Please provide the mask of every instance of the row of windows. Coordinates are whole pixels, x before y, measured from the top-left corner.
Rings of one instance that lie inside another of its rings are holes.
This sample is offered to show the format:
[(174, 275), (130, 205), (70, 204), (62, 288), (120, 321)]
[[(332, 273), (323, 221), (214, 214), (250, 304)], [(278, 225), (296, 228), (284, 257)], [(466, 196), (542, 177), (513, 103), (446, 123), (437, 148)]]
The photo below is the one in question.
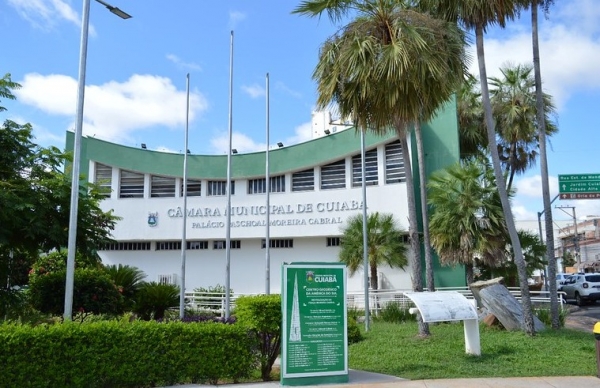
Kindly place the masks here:
[[(396, 141), (385, 146), (385, 184), (405, 182), (405, 176), (402, 147), (400, 141)], [(346, 159), (342, 159), (321, 167), (320, 176), (320, 190), (341, 189), (346, 188)], [(144, 198), (144, 174), (125, 170), (120, 170), (119, 198)], [(151, 175), (150, 180), (150, 197), (176, 197), (176, 178)], [(315, 191), (315, 172), (312, 168), (293, 173), (291, 179), (291, 192), (310, 191)], [(365, 153), (365, 179), (367, 185), (379, 185), (378, 166), (378, 153), (376, 148)], [(106, 190), (105, 195), (109, 198), (112, 179), (112, 167), (96, 163), (95, 182)], [(360, 154), (352, 157), (352, 186), (357, 187), (362, 185), (362, 159)], [(227, 194), (227, 181), (207, 181), (206, 196), (223, 196)], [(202, 191), (202, 180), (188, 179), (186, 188), (182, 183), (179, 191), (181, 196), (187, 191), (187, 196), (200, 196)], [(266, 193), (266, 178), (249, 179), (247, 189), (247, 194), (259, 194)], [(286, 191), (286, 179), (285, 175), (269, 177), (269, 192), (278, 193)], [(235, 195), (235, 181), (231, 181), (231, 194)]]
[[(151, 242), (118, 242), (106, 244), (101, 250), (112, 251), (132, 251), (151, 250)], [(181, 250), (181, 241), (156, 241), (155, 250)], [(270, 239), (269, 244), (270, 248), (293, 248), (293, 239)], [(199, 240), (195, 241), (186, 241), (187, 250), (207, 250), (209, 246), (209, 242), (205, 240)], [(340, 246), (340, 237), (326, 237), (326, 247)], [(217, 250), (223, 250), (226, 246), (226, 240), (214, 240), (212, 245), (212, 249)], [(241, 240), (230, 240), (230, 249), (241, 249)], [(260, 248), (265, 249), (266, 245), (266, 239), (262, 239)]]

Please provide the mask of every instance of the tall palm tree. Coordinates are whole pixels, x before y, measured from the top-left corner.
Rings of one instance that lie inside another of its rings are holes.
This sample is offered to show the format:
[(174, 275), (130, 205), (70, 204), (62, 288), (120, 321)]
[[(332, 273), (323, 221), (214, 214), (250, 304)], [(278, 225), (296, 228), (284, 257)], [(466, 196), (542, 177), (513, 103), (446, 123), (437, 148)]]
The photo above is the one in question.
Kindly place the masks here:
[[(370, 284), (372, 289), (378, 289), (378, 267), (386, 263), (389, 267), (403, 269), (408, 265), (406, 245), (402, 241), (403, 231), (397, 227), (392, 214), (381, 214), (377, 212), (370, 214), (367, 218), (367, 238), (369, 269), (364, 269), (370, 273)], [(363, 219), (361, 214), (350, 216), (342, 230), (341, 247), (339, 255), (339, 260), (347, 265), (351, 276), (363, 266)]]
[(478, 78), (467, 72), (463, 83), (457, 93), (457, 110), (459, 131), (460, 151), (461, 160), (486, 155), (485, 149), (487, 149), (487, 139), (483, 115), (483, 110), (481, 100), (481, 95), (477, 86), (479, 82)]
[(501, 199), (502, 206), (519, 275), (519, 283), (522, 296), (523, 318), (524, 316), (523, 328), (530, 336), (535, 334), (532, 305), (529, 291), (526, 267), (513, 216), (511, 209), (504, 177), (497, 148), (495, 126), (489, 94), (487, 72), (485, 64), (484, 43), (484, 33), (489, 26), (496, 24), (504, 28), (507, 21), (514, 19), (520, 10), (521, 6), (518, 0), (420, 0), (420, 6), (447, 20), (461, 24), (467, 29), (475, 31), (476, 47), (483, 106), (488, 142), (488, 148), (490, 152), (496, 180)]
[[(517, 65), (507, 64), (500, 68), (502, 77), (490, 77), (489, 81), (492, 87), (490, 90), (492, 106), (495, 118), (499, 141), (498, 148), (501, 160), (508, 175), (507, 189), (510, 191), (515, 174), (523, 173), (536, 162), (539, 148), (538, 133), (537, 106), (535, 92), (535, 81), (532, 73), (533, 67), (529, 65)], [(549, 94), (544, 93), (543, 97), (544, 107), (544, 119), (547, 124), (545, 134), (549, 136), (559, 131), (556, 125), (550, 121), (549, 116), (555, 113), (556, 109)]]
[(483, 159), (473, 158), (433, 173), (429, 185), (429, 203), (433, 209), (430, 225), (431, 229), (433, 246), (438, 253), (441, 261), (444, 265), (465, 265), (468, 285), (474, 281), (473, 265), (476, 255), (485, 263), (491, 266), (504, 257), (506, 230), (501, 203), (492, 170)]
[[(548, 12), (549, 7), (554, 3), (554, 0), (523, 0), (526, 5), (530, 3), (531, 7), (533, 59), (535, 80), (537, 112), (538, 132), (540, 147), (540, 166), (542, 182), (542, 194), (543, 198), (546, 235), (546, 252), (548, 264), (547, 279), (555, 279), (556, 275), (556, 260), (554, 254), (554, 240), (553, 225), (549, 185), (546, 140), (546, 122), (543, 114), (544, 110), (544, 102), (542, 85), (539, 46), (538, 27), (538, 6), (543, 7), (544, 11)], [(560, 326), (559, 312), (556, 282), (549, 281), (551, 304), (551, 327), (557, 330)]]
[[(312, 76), (318, 83), (318, 106), (324, 108), (335, 102), (342, 117), (351, 117), (359, 131), (371, 130), (378, 133), (394, 130), (400, 138), (405, 166), (409, 215), (409, 238), (413, 254), (411, 259), (413, 291), (422, 291), (420, 249), (413, 181), (407, 136), (412, 126), (416, 126), (418, 149), (422, 150), (420, 135), (420, 122), (429, 120), (440, 106), (449, 99), (459, 83), (465, 67), (464, 36), (455, 25), (409, 9), (411, 1), (375, 0), (348, 0), (344, 1), (312, 0), (304, 2), (293, 12), (317, 17), (325, 11), (332, 21), (338, 21), (351, 12), (356, 17), (322, 45), (317, 66)], [(426, 255), (426, 265), (432, 285), (433, 274), (430, 255)], [(420, 321), (420, 334), (428, 335), (428, 327)], [(424, 165), (421, 177), (425, 188)], [(426, 218), (426, 201), (423, 206)]]

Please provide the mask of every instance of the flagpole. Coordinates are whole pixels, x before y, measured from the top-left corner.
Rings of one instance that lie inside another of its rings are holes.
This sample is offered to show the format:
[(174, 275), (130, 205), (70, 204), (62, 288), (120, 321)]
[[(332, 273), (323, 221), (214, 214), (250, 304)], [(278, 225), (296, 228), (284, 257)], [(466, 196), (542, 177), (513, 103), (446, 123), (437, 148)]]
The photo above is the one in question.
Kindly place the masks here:
[(365, 331), (369, 331), (370, 325), (369, 295), (369, 270), (370, 268), (368, 256), (367, 221), (368, 223), (367, 214), (366, 180), (365, 163), (365, 137), (364, 130), (361, 130), (361, 155), (362, 195), (363, 209), (362, 207), (363, 230), (363, 257), (364, 279), (365, 315)]
[(231, 216), (231, 163), (232, 141), (232, 107), (233, 85), (233, 50), (234, 34), (231, 30), (230, 41), (230, 70), (229, 74), (230, 78), (229, 93), (229, 115), (228, 136), (229, 138), (227, 154), (227, 177), (226, 188), (227, 194), (226, 223), (226, 258), (225, 301), (225, 317), (227, 320), (230, 316), (230, 266)]
[(181, 254), (180, 304), (179, 312), (180, 318), (183, 319), (185, 315), (185, 285), (186, 253), (187, 245), (186, 236), (187, 214), (187, 186), (188, 164), (188, 143), (189, 121), (189, 110), (190, 80), (189, 72), (186, 77), (186, 117), (184, 143), (183, 175), (183, 190), (182, 194), (183, 198), (183, 224), (182, 231)]
[(266, 256), (265, 279), (265, 294), (270, 295), (270, 181), (269, 158), (270, 129), (269, 124), (269, 72), (266, 75), (266, 154), (266, 159), (265, 163), (266, 169), (266, 210), (266, 224), (265, 247)]

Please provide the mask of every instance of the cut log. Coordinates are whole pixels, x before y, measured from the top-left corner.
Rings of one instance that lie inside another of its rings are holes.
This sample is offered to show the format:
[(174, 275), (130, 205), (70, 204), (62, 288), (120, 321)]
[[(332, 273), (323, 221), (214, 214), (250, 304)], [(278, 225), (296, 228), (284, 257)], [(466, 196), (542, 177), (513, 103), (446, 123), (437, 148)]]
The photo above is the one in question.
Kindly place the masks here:
[[(488, 311), (488, 313), (493, 314), (507, 330), (521, 330), (523, 327), (523, 310), (522, 306), (519, 302), (509, 291), (504, 285), (502, 277), (495, 279), (473, 283), (470, 286), (477, 303)], [(544, 330), (546, 326), (534, 315), (534, 327), (536, 332)]]

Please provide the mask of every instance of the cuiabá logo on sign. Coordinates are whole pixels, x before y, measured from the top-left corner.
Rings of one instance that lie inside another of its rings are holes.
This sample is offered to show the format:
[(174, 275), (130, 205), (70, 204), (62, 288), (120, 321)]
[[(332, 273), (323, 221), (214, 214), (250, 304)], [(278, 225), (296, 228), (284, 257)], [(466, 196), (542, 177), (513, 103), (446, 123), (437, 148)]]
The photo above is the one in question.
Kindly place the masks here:
[(317, 274), (316, 276), (315, 274), (314, 280), (315, 282), (330, 283), (335, 283), (337, 282), (336, 275), (332, 274), (328, 274), (322, 275)]

